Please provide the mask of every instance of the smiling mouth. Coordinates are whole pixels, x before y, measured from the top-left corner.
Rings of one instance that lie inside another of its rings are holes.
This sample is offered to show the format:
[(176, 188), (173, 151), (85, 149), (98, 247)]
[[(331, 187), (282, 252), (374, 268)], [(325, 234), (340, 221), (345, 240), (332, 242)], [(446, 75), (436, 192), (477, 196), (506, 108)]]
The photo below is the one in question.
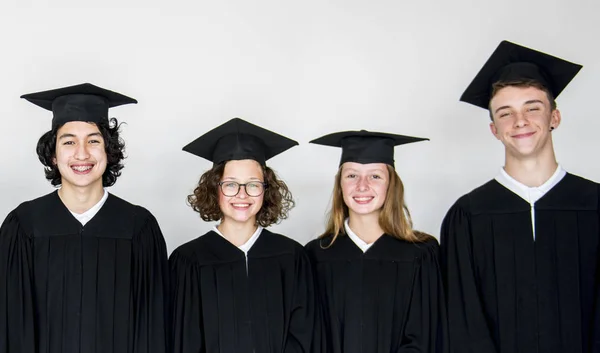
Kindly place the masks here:
[(511, 137), (516, 138), (526, 138), (531, 136), (535, 134), (535, 132), (528, 132), (530, 133), (526, 133), (514, 135)]
[(356, 203), (361, 204), (367, 204), (373, 200), (375, 198), (371, 196), (367, 197), (353, 197), (353, 199)]
[(74, 165), (70, 168), (77, 174), (86, 174), (90, 172), (93, 167), (93, 165)]
[(242, 210), (248, 209), (250, 206), (250, 204), (246, 204), (234, 203), (230, 205), (235, 209)]

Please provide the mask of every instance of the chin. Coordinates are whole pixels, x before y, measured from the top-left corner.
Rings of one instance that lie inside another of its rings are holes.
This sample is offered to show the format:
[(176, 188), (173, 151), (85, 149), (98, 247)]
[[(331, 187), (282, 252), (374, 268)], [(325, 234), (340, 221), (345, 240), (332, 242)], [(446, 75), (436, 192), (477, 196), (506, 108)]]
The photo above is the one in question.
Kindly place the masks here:
[(241, 217), (237, 217), (239, 218), (234, 218), (234, 221), (238, 223), (248, 223), (252, 221), (252, 219), (251, 218)]
[(374, 213), (378, 211), (379, 210), (373, 209), (361, 209), (357, 208), (351, 210), (357, 215), (369, 215)]
[(239, 223), (243, 223), (254, 222), (255, 220), (255, 219), (254, 215), (233, 215), (229, 217), (233, 222)]
[(86, 187), (92, 187), (97, 184), (100, 183), (101, 186), (103, 181), (99, 180), (88, 181), (82, 180), (66, 180), (61, 184), (65, 185), (69, 185), (75, 187), (81, 188)]

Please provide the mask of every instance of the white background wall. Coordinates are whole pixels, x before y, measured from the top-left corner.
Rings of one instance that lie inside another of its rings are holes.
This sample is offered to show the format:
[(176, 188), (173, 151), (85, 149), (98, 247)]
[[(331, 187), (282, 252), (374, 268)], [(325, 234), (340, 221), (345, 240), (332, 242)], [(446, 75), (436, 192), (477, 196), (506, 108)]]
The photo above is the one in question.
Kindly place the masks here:
[(554, 135), (559, 162), (569, 171), (600, 182), (598, 92), (600, 81), (599, 2), (594, 0), (414, 1), (321, 0), (287, 1), (130, 0), (84, 1), (3, 0), (0, 9), (0, 218), (22, 202), (52, 191), (34, 151), (38, 138), (50, 128), (51, 114), (18, 98), (20, 94), (88, 82), (135, 97), (141, 103), (112, 109), (110, 115), (128, 123), (123, 128), (128, 157), (123, 175), (110, 192), (152, 210), (160, 223), (170, 250), (210, 229), (184, 201), (210, 163), (180, 150), (182, 146), (226, 120), (238, 116), (298, 140), (302, 144), (268, 162), (292, 189), (297, 203), (289, 219), (272, 228), (305, 244), (322, 230), (340, 150), (307, 144), (311, 139), (333, 131), (363, 129), (429, 137), (431, 141), (396, 148), (396, 167), (407, 188), (406, 198), (413, 215), (415, 227), (437, 236), (446, 209), (460, 196), (493, 177), (503, 163), (503, 147), (489, 132), (487, 111), (457, 101), (459, 96), (501, 40), (506, 39), (583, 64), (584, 68), (558, 99), (564, 120)]

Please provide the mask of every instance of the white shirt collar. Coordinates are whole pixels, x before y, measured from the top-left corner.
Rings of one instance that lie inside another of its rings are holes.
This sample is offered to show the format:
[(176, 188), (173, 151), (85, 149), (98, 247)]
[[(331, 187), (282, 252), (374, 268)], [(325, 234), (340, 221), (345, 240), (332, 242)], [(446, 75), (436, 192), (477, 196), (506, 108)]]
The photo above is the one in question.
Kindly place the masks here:
[[(253, 234), (245, 243), (241, 245), (236, 247), (242, 251), (243, 251), (246, 256), (251, 248), (257, 240), (262, 232), (263, 228), (262, 226), (258, 226), (256, 230)], [(223, 234), (218, 230), (217, 226), (214, 226), (212, 230), (227, 240)]]
[(74, 217), (84, 226), (95, 216), (102, 207), (106, 201), (108, 197), (108, 192), (104, 188), (104, 193), (101, 199), (93, 206), (89, 209), (83, 213), (79, 214), (73, 212), (69, 210)]
[(559, 165), (551, 177), (544, 183), (538, 187), (529, 187), (512, 178), (502, 167), (499, 173), (495, 178), (496, 181), (526, 201), (531, 204), (535, 203), (562, 180), (566, 174), (566, 171)]
[(353, 232), (349, 226), (349, 218), (346, 218), (345, 223), (344, 221), (344, 226), (346, 233), (349, 237), (363, 252), (363, 253), (367, 251), (374, 243), (369, 244), (365, 242), (357, 235)]

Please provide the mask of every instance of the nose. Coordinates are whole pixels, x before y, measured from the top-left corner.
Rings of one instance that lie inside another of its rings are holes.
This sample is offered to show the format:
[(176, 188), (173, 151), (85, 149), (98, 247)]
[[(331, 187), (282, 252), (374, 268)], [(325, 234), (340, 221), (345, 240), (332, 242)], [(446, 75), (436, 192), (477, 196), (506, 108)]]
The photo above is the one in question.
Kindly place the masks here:
[(89, 153), (87, 144), (83, 143), (84, 144), (78, 144), (76, 149), (75, 152), (75, 158), (78, 160), (84, 160), (88, 159), (90, 155)]
[(236, 196), (243, 199), (249, 197), (246, 191), (246, 186), (244, 185), (240, 185), (240, 189), (237, 195)]
[(516, 115), (514, 126), (520, 128), (528, 125), (528, 121), (524, 114), (517, 112)]
[(359, 191), (365, 191), (369, 189), (369, 186), (368, 182), (367, 177), (361, 177), (357, 180), (356, 189)]

